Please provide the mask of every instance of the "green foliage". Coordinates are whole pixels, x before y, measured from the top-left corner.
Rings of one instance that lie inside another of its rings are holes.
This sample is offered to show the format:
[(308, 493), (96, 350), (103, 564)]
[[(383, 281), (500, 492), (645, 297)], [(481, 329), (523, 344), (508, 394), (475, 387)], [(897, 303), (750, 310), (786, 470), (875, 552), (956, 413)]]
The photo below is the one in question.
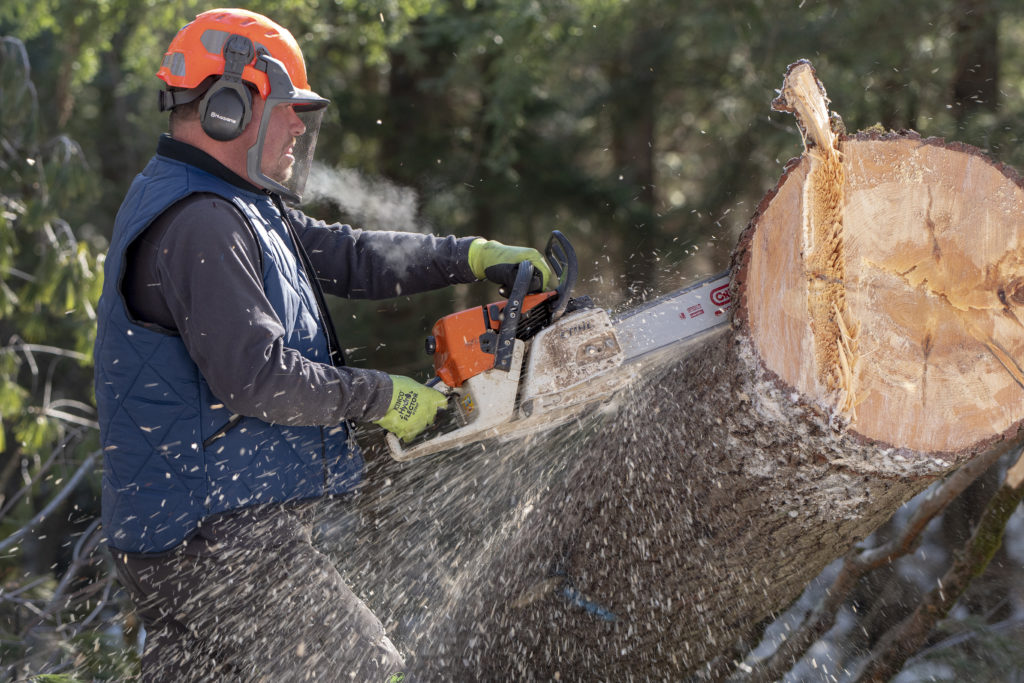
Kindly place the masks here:
[[(0, 531), (5, 539), (23, 530), (80, 464), (88, 446), (95, 446), (91, 383), (91, 349), (95, 331), (95, 307), (101, 290), (101, 262), (94, 245), (80, 239), (63, 215), (96, 195), (96, 181), (78, 144), (63, 134), (41, 143), (40, 110), (27, 52), (21, 40), (0, 37)], [(4, 643), (3, 662), (28, 661), (32, 648), (10, 646), (24, 635), (17, 630), (40, 613), (18, 605), (48, 605), (57, 582), (48, 573), (62, 553), (61, 543), (41, 544), (45, 531), (37, 537), (24, 537), (0, 559), (0, 574), (9, 568), (33, 589), (20, 593), (25, 603), (0, 601), (0, 638)], [(88, 662), (95, 654), (82, 649), (99, 643), (61, 643), (56, 655)], [(83, 491), (77, 497), (84, 505), (75, 517), (88, 519), (98, 514), (98, 492)], [(60, 542), (74, 527), (57, 515), (54, 520), (38, 523), (52, 525)], [(41, 31), (49, 24), (36, 9), (23, 14)], [(45, 621), (33, 630), (34, 638), (55, 638)], [(96, 634), (83, 633), (80, 638), (92, 639)]]
[[(0, 92), (9, 93), (18, 105), (0, 108), (0, 130), (4, 132), (0, 165), (6, 172), (0, 176), (0, 273), (3, 277), (0, 289), (0, 339), (7, 345), (0, 347), (0, 394), (5, 426), (15, 437), (10, 445), (35, 453), (52, 447), (65, 431), (61, 423), (50, 416), (47, 403), (55, 398), (72, 399), (88, 405), (91, 393), (75, 382), (81, 378), (70, 372), (67, 384), (55, 375), (43, 376), (38, 362), (26, 345), (40, 345), (69, 350), (83, 371), (88, 373), (101, 275), (99, 260), (91, 246), (79, 241), (61, 214), (73, 203), (84, 201), (96, 187), (78, 145), (64, 135), (39, 145), (36, 122), (22, 114), (38, 111), (38, 102), (25, 49), (19, 41), (7, 37), (0, 42)], [(22, 386), (34, 386), (36, 391), (17, 390)]]
[[(24, 147), (35, 139), (36, 127), (38, 119), (38, 103), (34, 86), (29, 77), (29, 60), (23, 44), (19, 41), (4, 37), (0, 45), (0, 88), (3, 96), (0, 100), (0, 118), (4, 123), (4, 137), (15, 147)], [(20, 174), (11, 176), (7, 179), (14, 182), (23, 180)], [(18, 168), (6, 169), (3, 170), (13, 173), (18, 173)]]

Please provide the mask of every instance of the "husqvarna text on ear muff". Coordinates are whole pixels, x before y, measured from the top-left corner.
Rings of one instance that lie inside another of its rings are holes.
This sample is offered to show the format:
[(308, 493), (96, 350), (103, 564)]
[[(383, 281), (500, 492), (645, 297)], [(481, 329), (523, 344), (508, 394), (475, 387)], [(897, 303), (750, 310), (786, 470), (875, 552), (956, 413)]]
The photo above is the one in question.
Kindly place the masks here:
[(237, 138), (249, 123), (252, 112), (252, 95), (241, 78), (244, 67), (252, 63), (254, 56), (253, 42), (246, 37), (236, 34), (230, 36), (224, 43), (223, 52), (225, 63), (224, 73), (209, 89), (200, 101), (199, 114), (203, 130), (212, 138), (219, 141), (228, 141)]

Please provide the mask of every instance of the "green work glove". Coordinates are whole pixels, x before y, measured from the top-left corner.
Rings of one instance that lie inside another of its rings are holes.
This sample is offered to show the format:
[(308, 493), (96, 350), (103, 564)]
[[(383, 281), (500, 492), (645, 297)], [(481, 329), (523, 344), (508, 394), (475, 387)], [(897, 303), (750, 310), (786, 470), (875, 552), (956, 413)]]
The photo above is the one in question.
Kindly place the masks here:
[(514, 282), (518, 266), (522, 261), (529, 260), (542, 275), (542, 290), (553, 289), (558, 284), (549, 264), (542, 254), (534, 248), (509, 246), (496, 241), (479, 238), (471, 243), (468, 254), (469, 265), (474, 275), (479, 279), (486, 279), (510, 288)]
[(433, 423), (438, 410), (446, 406), (448, 398), (443, 394), (412, 379), (404, 376), (391, 375), (393, 386), (392, 398), (387, 413), (375, 423), (407, 442), (408, 442)]

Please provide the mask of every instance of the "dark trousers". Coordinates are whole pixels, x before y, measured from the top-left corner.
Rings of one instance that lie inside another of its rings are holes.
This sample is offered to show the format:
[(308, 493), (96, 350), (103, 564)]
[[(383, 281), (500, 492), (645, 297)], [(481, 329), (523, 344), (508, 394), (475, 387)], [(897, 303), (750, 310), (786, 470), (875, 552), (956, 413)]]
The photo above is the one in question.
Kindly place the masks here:
[(312, 545), (308, 510), (301, 506), (265, 506), (205, 522), (199, 534), (171, 551), (157, 555), (114, 553), (118, 575), (133, 599), (146, 630), (141, 680), (148, 681), (333, 681), (384, 682), (404, 668), (402, 657), (387, 637), (380, 621), (346, 584), (332, 562)]

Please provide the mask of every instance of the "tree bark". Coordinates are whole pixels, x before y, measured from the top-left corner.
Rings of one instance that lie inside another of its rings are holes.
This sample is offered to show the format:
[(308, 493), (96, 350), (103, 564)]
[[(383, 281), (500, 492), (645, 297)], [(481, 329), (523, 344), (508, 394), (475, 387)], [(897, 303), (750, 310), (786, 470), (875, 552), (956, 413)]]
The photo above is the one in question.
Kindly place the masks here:
[[(977, 150), (908, 133), (843, 135), (832, 130), (824, 92), (807, 63), (792, 65), (777, 106), (797, 113), (806, 153), (787, 164), (779, 184), (763, 199), (732, 257), (734, 320), (695, 350), (667, 354), (648, 363), (639, 380), (620, 391), (614, 404), (559, 434), (433, 463), (398, 476), (419, 477), (417, 499), (401, 498), (402, 516), (420, 521), (459, 513), (460, 523), (436, 556), (447, 595), (412, 639), (420, 674), (431, 680), (658, 680), (728, 670), (728, 660), (756, 641), (764, 624), (787, 606), (824, 567), (888, 519), (898, 507), (939, 477), (1018, 432), (1024, 419), (1024, 332), (1018, 316), (1024, 303), (1023, 190), (1015, 172), (990, 162)], [(482, 515), (484, 538), (451, 540), (468, 528), (470, 513)]]

